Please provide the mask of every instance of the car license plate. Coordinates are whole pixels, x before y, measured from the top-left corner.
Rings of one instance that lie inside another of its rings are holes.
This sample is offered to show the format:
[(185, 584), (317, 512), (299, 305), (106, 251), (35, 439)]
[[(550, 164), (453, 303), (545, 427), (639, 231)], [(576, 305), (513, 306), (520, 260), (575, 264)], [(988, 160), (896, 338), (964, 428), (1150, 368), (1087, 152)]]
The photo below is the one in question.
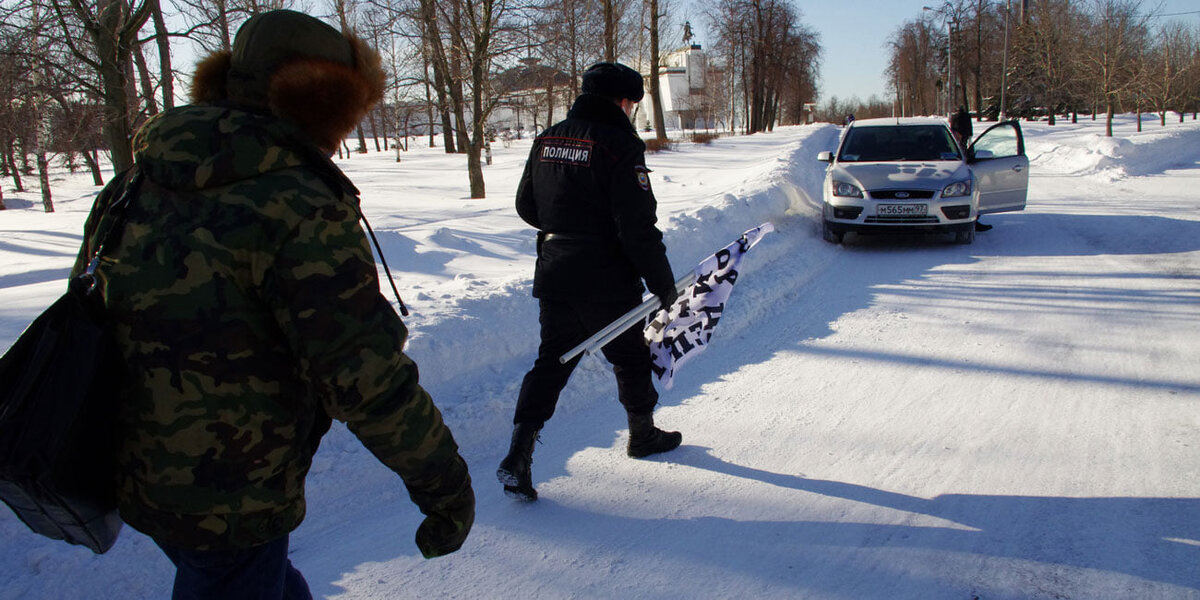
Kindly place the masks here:
[(881, 204), (877, 206), (877, 216), (890, 216), (894, 217), (915, 216), (925, 216), (927, 213), (927, 204)]

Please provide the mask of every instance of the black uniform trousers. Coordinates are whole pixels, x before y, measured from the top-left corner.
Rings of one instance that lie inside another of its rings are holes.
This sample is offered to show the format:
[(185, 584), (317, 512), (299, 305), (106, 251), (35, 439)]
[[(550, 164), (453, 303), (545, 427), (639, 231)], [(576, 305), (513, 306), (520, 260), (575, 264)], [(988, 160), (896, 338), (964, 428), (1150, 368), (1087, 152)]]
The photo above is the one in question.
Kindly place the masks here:
[[(513, 424), (528, 423), (540, 426), (553, 415), (560, 394), (583, 355), (577, 356), (564, 364), (559, 362), (559, 357), (637, 305), (626, 302), (605, 302), (539, 299), (539, 319), (541, 327), (541, 344), (534, 365), (524, 378), (517, 402)], [(651, 356), (643, 338), (642, 327), (635, 325), (601, 349), (605, 357), (612, 365), (618, 388), (618, 398), (628, 413), (647, 414), (652, 413), (659, 397), (651, 381)]]

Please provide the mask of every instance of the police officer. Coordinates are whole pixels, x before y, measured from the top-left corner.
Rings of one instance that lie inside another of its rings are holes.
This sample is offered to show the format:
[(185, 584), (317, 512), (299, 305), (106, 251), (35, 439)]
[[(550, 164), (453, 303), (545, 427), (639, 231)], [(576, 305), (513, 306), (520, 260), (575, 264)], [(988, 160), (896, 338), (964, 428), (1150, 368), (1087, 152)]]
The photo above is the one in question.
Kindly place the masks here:
[[(644, 157), (645, 146), (630, 122), (630, 113), (643, 96), (642, 75), (622, 64), (602, 62), (591, 67), (583, 74), (582, 91), (565, 120), (545, 130), (534, 143), (517, 191), (516, 208), (522, 219), (539, 230), (533, 294), (539, 300), (541, 335), (538, 357), (524, 379), (517, 402), (511, 448), (496, 471), (509, 496), (529, 502), (537, 499), (530, 468), (534, 443), (545, 422), (552, 416), (560, 393), (580, 358), (561, 364), (558, 357), (641, 302), (643, 283), (666, 307), (678, 297), (661, 232), (656, 225), (656, 206)], [(651, 381), (651, 357), (639, 329), (634, 326), (603, 348), (604, 357), (612, 364), (618, 387), (618, 398), (627, 413), (630, 432), (627, 455), (638, 458), (671, 450), (681, 445), (682, 434), (656, 429), (652, 415), (658, 396)]]

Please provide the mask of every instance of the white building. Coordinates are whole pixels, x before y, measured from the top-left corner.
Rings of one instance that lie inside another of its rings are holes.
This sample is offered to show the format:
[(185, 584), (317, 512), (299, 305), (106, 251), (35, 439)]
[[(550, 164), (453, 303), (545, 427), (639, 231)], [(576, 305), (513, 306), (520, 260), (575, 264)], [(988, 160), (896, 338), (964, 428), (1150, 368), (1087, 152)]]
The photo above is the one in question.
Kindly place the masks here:
[[(659, 70), (659, 82), (664, 121), (667, 128), (690, 129), (707, 127), (702, 118), (702, 102), (705, 96), (706, 56), (699, 44), (693, 44), (688, 47), (668, 54)], [(645, 97), (640, 104), (634, 119), (635, 125), (640, 129), (653, 129), (653, 103), (649, 91), (649, 82), (647, 81)], [(640, 70), (648, 80), (650, 71), (649, 66), (643, 66)]]
[[(570, 75), (540, 63), (536, 58), (523, 58), (519, 65), (506, 71), (499, 76), (496, 87), (502, 91), (502, 100), (489, 117), (489, 128), (499, 133), (507, 132), (516, 137), (525, 137), (533, 134), (565, 117), (574, 99), (570, 94)], [(670, 129), (691, 129), (713, 127), (704, 122), (705, 72), (707, 67), (705, 53), (698, 43), (665, 56), (659, 71), (660, 90), (666, 127)], [(646, 94), (633, 116), (634, 126), (645, 131), (653, 128), (653, 104), (649, 91), (649, 65), (638, 68), (646, 80)]]

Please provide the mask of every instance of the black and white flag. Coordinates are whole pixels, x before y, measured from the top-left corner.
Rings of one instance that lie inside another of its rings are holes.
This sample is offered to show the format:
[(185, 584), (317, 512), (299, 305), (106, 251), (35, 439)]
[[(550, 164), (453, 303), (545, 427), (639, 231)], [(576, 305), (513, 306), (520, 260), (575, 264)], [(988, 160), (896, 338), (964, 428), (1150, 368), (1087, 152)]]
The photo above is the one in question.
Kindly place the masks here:
[(652, 370), (665, 390), (673, 386), (673, 377), (680, 367), (705, 349), (722, 314), (738, 275), (738, 267), (743, 256), (767, 233), (774, 231), (772, 223), (766, 223), (744, 233), (740, 238), (701, 262), (694, 270), (695, 281), (668, 310), (661, 310), (646, 326), (644, 334), (653, 358)]

